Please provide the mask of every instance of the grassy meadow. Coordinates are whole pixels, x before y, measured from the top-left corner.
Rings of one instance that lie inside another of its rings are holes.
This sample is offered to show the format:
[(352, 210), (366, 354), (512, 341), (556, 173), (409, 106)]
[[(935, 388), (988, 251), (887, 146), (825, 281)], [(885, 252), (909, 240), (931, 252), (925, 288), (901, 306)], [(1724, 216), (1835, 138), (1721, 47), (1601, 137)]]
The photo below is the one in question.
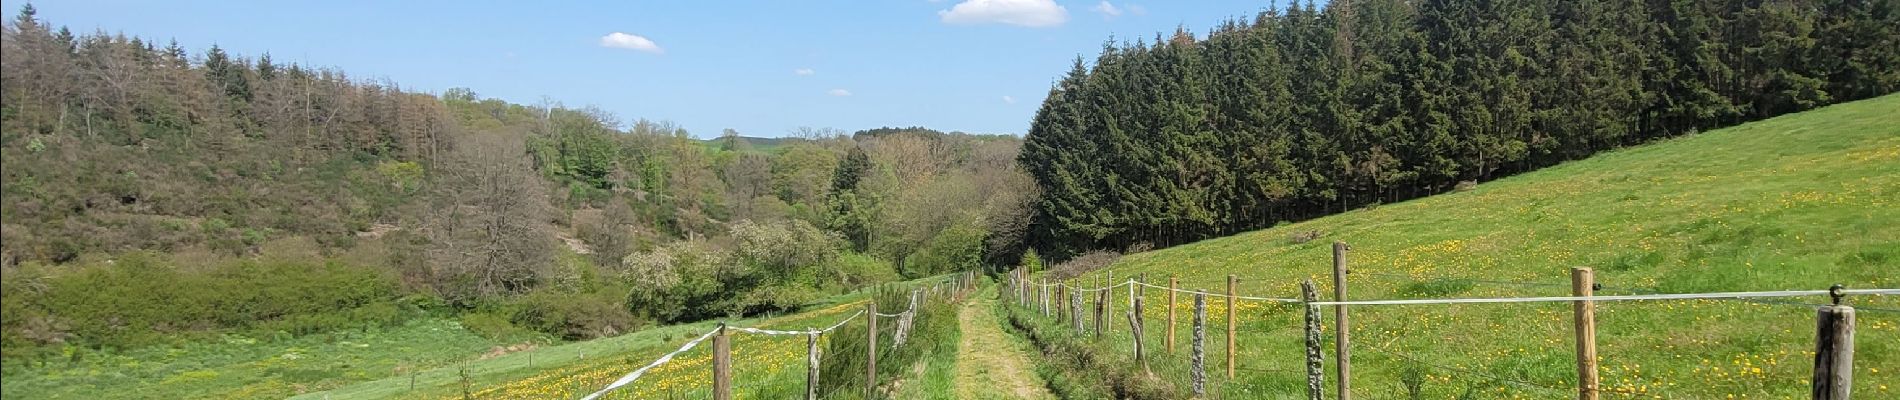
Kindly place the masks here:
[[(1602, 294), (1670, 293), (1825, 289), (1837, 282), (1851, 288), (1900, 288), (1900, 115), (1900, 95), (1890, 95), (1629, 148), (1479, 185), (1472, 189), (1128, 256), (1082, 279), (1095, 287), (1105, 273), (1117, 281), (1142, 274), (1161, 286), (1175, 276), (1184, 288), (1223, 292), (1227, 274), (1239, 275), (1241, 295), (1298, 298), (1301, 279), (1315, 279), (1322, 299), (1331, 298), (1331, 242), (1349, 243), (1349, 298), (1360, 299), (1568, 296), (1570, 267), (1594, 267)], [(1814, 343), (1814, 305), (1829, 301), (1819, 296), (1765, 301), (1732, 300), (1599, 302), (1596, 311), (1601, 380), (1605, 398), (1790, 398), (1807, 396)], [(1352, 387), (1355, 398), (1564, 398), (1576, 392), (1570, 303), (1352, 306)], [(1226, 301), (1210, 295), (1207, 336), (1211, 394), (1217, 398), (1299, 398), (1304, 395), (1302, 307), (1257, 301), (1238, 302), (1238, 376), (1225, 378)], [(1854, 392), (1873, 398), (1900, 397), (1900, 297), (1859, 296), (1845, 301), (1860, 308)], [(1151, 363), (1164, 394), (1185, 397), (1192, 297), (1182, 294), (1176, 303), (1178, 348), (1158, 351)], [(1116, 290), (1114, 335), (1083, 341), (1122, 368), (1132, 368), (1125, 322), (1126, 291)], [(1163, 349), (1168, 298), (1163, 290), (1144, 293), (1150, 348)], [(1327, 325), (1328, 393), (1332, 392), (1332, 331)], [(1318, 238), (1302, 242), (1294, 238), (1316, 231)]]

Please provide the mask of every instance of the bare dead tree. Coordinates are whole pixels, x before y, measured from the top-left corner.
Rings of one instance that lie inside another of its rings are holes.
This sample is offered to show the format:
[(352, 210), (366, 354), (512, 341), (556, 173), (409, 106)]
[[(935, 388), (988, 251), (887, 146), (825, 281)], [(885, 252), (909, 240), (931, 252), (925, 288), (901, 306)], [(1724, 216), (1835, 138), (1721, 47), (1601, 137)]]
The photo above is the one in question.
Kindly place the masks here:
[(428, 258), (432, 286), (445, 298), (455, 301), (524, 290), (531, 287), (552, 264), (555, 244), (544, 226), (549, 208), (519, 135), (474, 134), (464, 138), (456, 150), (446, 154), (431, 195), (429, 216), (421, 223), (424, 234), (429, 240)]

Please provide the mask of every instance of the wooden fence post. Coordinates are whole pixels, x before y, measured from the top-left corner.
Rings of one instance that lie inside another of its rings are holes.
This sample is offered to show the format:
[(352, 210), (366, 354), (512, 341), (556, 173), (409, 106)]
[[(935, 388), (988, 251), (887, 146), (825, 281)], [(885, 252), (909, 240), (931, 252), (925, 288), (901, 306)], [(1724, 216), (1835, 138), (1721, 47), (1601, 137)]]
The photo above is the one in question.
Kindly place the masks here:
[(1144, 324), (1141, 317), (1142, 310), (1141, 306), (1144, 301), (1139, 297), (1135, 297), (1134, 302), (1135, 306), (1127, 314), (1129, 321), (1133, 342), (1135, 358), (1138, 363), (1142, 366), (1144, 373), (1151, 373), (1145, 357), (1144, 338)]
[(1817, 312), (1817, 340), (1811, 392), (1813, 400), (1848, 400), (1851, 392), (1855, 326), (1855, 311), (1852, 307), (1838, 304), (1839, 298), (1837, 294), (1836, 304), (1820, 307)]
[[(1348, 308), (1344, 305), (1335, 305), (1335, 350), (1338, 400), (1347, 400), (1351, 399), (1350, 388), (1350, 345), (1348, 315)], [(1347, 301), (1346, 273), (1348, 273), (1346, 255), (1349, 248), (1345, 242), (1336, 241), (1333, 245), (1334, 265), (1333, 285), (1335, 301)]]
[(1237, 277), (1229, 273), (1227, 281), (1227, 327), (1226, 338), (1227, 342), (1226, 365), (1227, 378), (1232, 380), (1235, 376), (1236, 366), (1236, 350), (1237, 310), (1238, 306), (1236, 294)]
[(1071, 310), (1071, 316), (1070, 321), (1075, 331), (1079, 335), (1084, 333), (1082, 308), (1081, 291), (1078, 290), (1070, 293), (1069, 302)]
[(1056, 310), (1058, 322), (1067, 318), (1073, 318), (1073, 315), (1067, 315), (1071, 313), (1068, 306), (1069, 298), (1069, 289), (1064, 285), (1062, 281), (1058, 280), (1055, 288), (1056, 292), (1055, 296), (1057, 312)]
[(1167, 330), (1167, 335), (1165, 339), (1165, 346), (1167, 351), (1171, 354), (1175, 347), (1176, 315), (1178, 277), (1171, 275), (1169, 279), (1168, 305)]
[[(1599, 380), (1596, 356), (1596, 334), (1593, 301), (1574, 301), (1574, 318), (1577, 355), (1576, 361), (1579, 380), (1578, 400), (1597, 400), (1599, 396)], [(1594, 285), (1593, 269), (1585, 267), (1572, 268), (1573, 295), (1577, 297), (1593, 297)]]
[(1317, 301), (1316, 287), (1312, 279), (1308, 278), (1302, 281), (1301, 285), (1303, 302), (1307, 304), (1305, 308), (1305, 329), (1307, 388), (1307, 400), (1323, 400), (1323, 353), (1321, 341), (1321, 324), (1319, 307), (1310, 304)]
[(1108, 318), (1110, 309), (1115, 309), (1115, 290), (1111, 287), (1115, 285), (1115, 273), (1108, 273), (1108, 275), (1102, 275), (1102, 334), (1115, 334), (1115, 318)]
[(713, 374), (713, 400), (732, 400), (731, 381), (731, 342), (724, 323), (722, 323), (713, 340), (713, 356), (712, 360)]
[(818, 395), (818, 382), (820, 369), (819, 360), (818, 343), (820, 332), (811, 327), (807, 327), (808, 339), (807, 375), (806, 400), (816, 400)]
[(1059, 280), (1051, 286), (1050, 299), (1050, 316), (1053, 322), (1062, 322), (1065, 297), (1062, 295), (1064, 289)]
[(1107, 313), (1109, 290), (1104, 289), (1097, 293), (1097, 300), (1095, 310), (1095, 337), (1100, 338), (1104, 335), (1107, 322), (1105, 317)]
[(867, 377), (864, 400), (875, 399), (877, 382), (876, 377), (877, 339), (878, 334), (877, 323), (877, 307), (875, 299), (867, 303), (866, 321), (867, 325)]
[(1206, 295), (1204, 291), (1196, 291), (1194, 302), (1194, 314), (1191, 349), (1191, 371), (1192, 387), (1195, 398), (1204, 397), (1206, 376), (1205, 367)]
[(1043, 283), (1045, 289), (1044, 298), (1044, 303), (1045, 315), (1051, 317), (1058, 313), (1054, 304), (1056, 291), (1060, 288), (1050, 283), (1046, 277), (1043, 282)]

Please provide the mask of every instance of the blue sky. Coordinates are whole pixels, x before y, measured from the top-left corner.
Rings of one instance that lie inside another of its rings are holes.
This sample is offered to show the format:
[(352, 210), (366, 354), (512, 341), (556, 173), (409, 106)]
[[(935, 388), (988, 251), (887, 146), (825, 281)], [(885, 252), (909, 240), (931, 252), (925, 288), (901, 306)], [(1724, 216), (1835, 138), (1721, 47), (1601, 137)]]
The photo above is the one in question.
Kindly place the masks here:
[[(415, 90), (434, 92), (465, 86), (484, 96), (533, 105), (545, 96), (570, 106), (598, 105), (628, 121), (638, 118), (677, 121), (699, 137), (714, 137), (727, 127), (751, 136), (782, 136), (797, 126), (832, 127), (849, 131), (880, 126), (913, 126), (987, 133), (1022, 133), (1048, 89), (1078, 54), (1092, 58), (1107, 38), (1149, 38), (1183, 25), (1200, 34), (1227, 17), (1250, 16), (1277, 1), (1154, 1), (942, 0), (713, 2), (709, 1), (606, 1), (533, 3), (468, 1), (168, 1), (34, 0), (41, 18), (84, 32), (103, 30), (163, 40), (174, 38), (198, 55), (213, 43), (250, 59), (269, 51), (275, 59), (340, 68), (358, 77), (388, 78)], [(10, 21), (23, 1), (6, 1), (4, 11)]]

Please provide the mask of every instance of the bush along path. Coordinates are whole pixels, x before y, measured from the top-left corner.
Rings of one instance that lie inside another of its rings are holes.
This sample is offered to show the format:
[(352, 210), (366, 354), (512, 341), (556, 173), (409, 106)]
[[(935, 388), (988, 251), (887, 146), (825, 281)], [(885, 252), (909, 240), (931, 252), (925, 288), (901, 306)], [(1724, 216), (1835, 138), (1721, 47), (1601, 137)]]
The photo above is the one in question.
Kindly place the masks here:
[(994, 313), (997, 309), (995, 295), (985, 294), (970, 297), (961, 305), (958, 314), (962, 334), (958, 349), (956, 369), (956, 397), (962, 399), (1054, 399), (1033, 369), (1029, 345), (1020, 338), (1003, 331), (1002, 323)]

